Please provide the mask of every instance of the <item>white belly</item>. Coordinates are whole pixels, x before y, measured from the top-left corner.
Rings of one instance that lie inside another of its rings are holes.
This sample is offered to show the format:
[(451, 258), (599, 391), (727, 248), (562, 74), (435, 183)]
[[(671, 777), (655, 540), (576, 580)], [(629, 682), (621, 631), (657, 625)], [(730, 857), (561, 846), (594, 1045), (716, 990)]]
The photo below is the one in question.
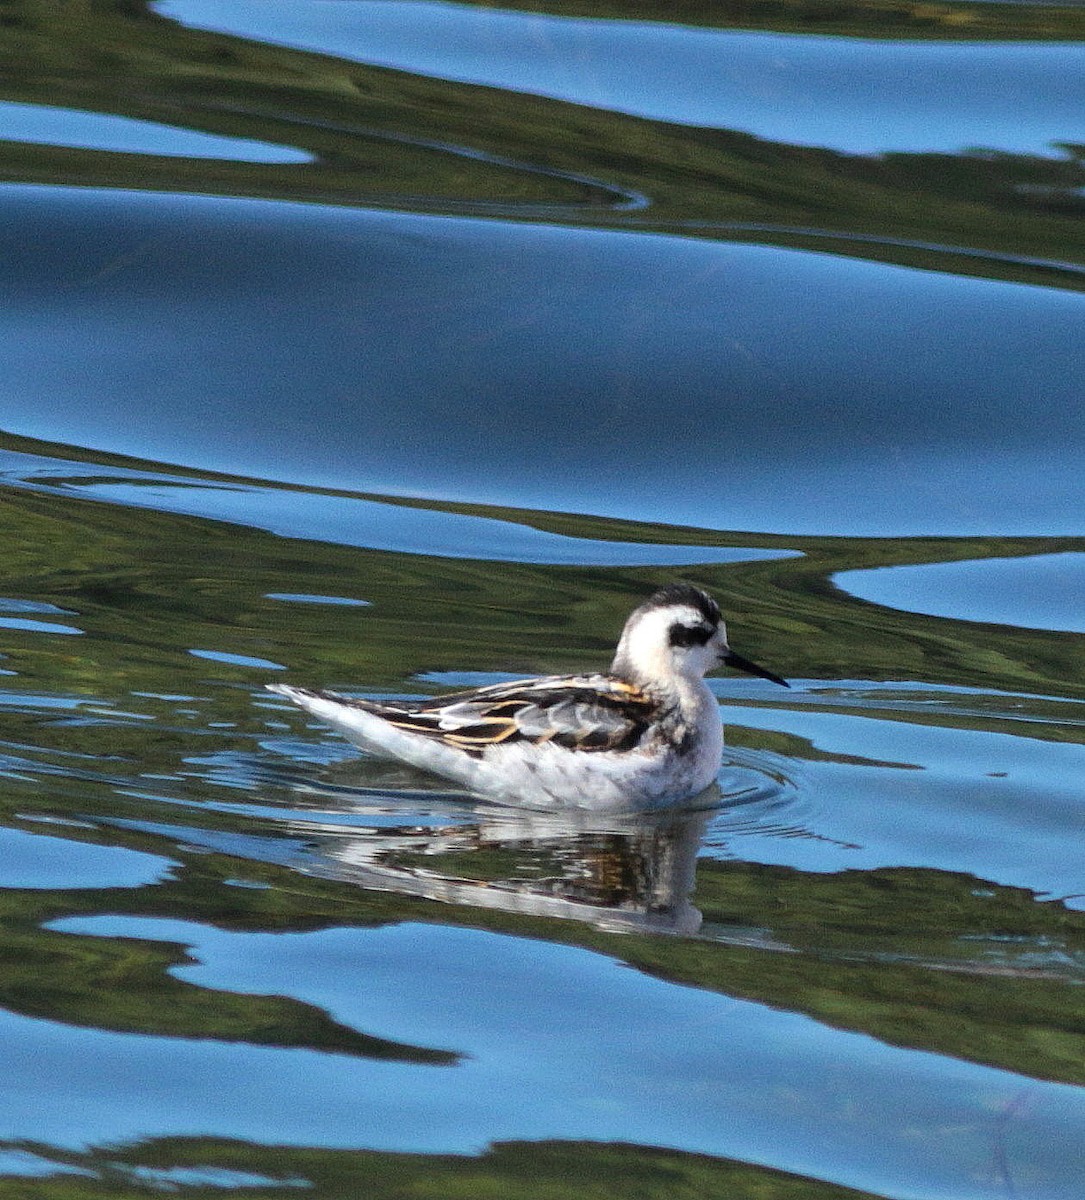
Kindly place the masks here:
[(484, 755), (471, 786), (479, 794), (499, 802), (540, 809), (574, 807), (583, 809), (616, 811), (660, 807), (682, 801), (704, 790), (718, 775), (722, 753), (722, 732), (717, 721), (685, 754), (672, 750), (636, 750), (620, 752), (575, 751), (551, 744), (535, 745), (524, 743), (494, 747)]

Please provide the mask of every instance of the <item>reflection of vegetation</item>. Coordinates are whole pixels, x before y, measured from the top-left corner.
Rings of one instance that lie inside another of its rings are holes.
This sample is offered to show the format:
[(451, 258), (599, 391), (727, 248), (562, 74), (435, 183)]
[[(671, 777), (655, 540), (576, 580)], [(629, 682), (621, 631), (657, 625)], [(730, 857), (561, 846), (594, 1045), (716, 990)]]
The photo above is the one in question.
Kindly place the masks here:
[[(715, 940), (610, 933), (571, 922), (368, 891), (329, 879), (307, 878), (255, 857), (244, 864), (245, 879), (271, 886), (239, 889), (225, 882), (239, 873), (236, 860), (216, 854), (188, 855), (182, 845), (169, 853), (189, 860), (177, 878), (152, 889), (17, 894), (0, 916), (0, 960), (21, 962), (25, 972), (0, 997), (6, 1006), (82, 1025), (274, 1042), (276, 1033), (259, 1004), (196, 987), (167, 987), (160, 975), (176, 957), (176, 948), (135, 940), (63, 935), (34, 928), (40, 921), (101, 912), (195, 920), (237, 930), (295, 930), (404, 921), (441, 921), (585, 947), (664, 978), (807, 1014), (834, 1026), (871, 1034), (894, 1044), (947, 1054), (1045, 1079), (1085, 1084), (1085, 1000), (1066, 962), (1085, 951), (1085, 917), (1056, 904), (1041, 904), (1024, 890), (980, 885), (973, 878), (914, 868), (822, 875), (747, 863), (700, 863), (693, 901), (721, 935)], [(329, 1046), (329, 1038), (317, 1025), (287, 1024), (288, 1006), (284, 1001), (281, 1043)], [(109, 841), (146, 849), (160, 849), (158, 837), (111, 832)], [(768, 931), (755, 945), (727, 939), (727, 929)], [(346, 1052), (371, 1053), (370, 1047), (336, 1045)], [(167, 995), (173, 1010), (165, 1019), (158, 1008)], [(239, 840), (238, 855), (259, 853)], [(240, 817), (235, 824), (251, 833), (252, 822)], [(266, 838), (267, 853), (272, 855), (277, 839)]]
[[(821, 875), (739, 862), (699, 864), (694, 902), (707, 921), (705, 938), (622, 936), (586, 925), (367, 891), (261, 860), (261, 852), (307, 865), (304, 847), (285, 853), (280, 822), (199, 805), (267, 790), (273, 807), (291, 767), (274, 777), (254, 747), (272, 716), (297, 733), (303, 718), (252, 702), (264, 672), (192, 658), (195, 647), (286, 662), (300, 681), (414, 689), (413, 674), (434, 669), (549, 671), (604, 665), (627, 609), (674, 572), (452, 561), (285, 540), (253, 529), (6, 488), (3, 592), (73, 609), (84, 638), (4, 630), (7, 683), (0, 821), (22, 827), (19, 814), (76, 815), (91, 827), (53, 832), (161, 853), (164, 836), (183, 868), (153, 888), (0, 892), (0, 1005), (56, 1021), (181, 1038), (208, 1037), (441, 1065), (455, 1061), (457, 1047), (407, 1047), (353, 1030), (290, 998), (235, 995), (182, 982), (168, 973), (183, 957), (173, 944), (66, 935), (40, 927), (54, 917), (103, 913), (167, 916), (252, 931), (441, 920), (586, 947), (674, 981), (792, 1010), (891, 1042), (1059, 1081), (1085, 1085), (1085, 1011), (1080, 988), (1085, 916), (1023, 892), (944, 872), (903, 869)], [(1082, 148), (1068, 145), (1061, 160), (991, 154), (853, 156), (764, 142), (735, 132), (692, 129), (370, 67), (181, 28), (134, 0), (0, 0), (2, 97), (116, 113), (309, 148), (318, 160), (306, 166), (212, 162), (0, 143), (2, 179), (169, 189), (452, 209), (460, 200), (516, 215), (536, 204), (566, 205), (562, 220), (781, 224), (1084, 261), (1079, 198), (1085, 175)], [(791, 676), (916, 680), (1085, 698), (1085, 638), (1068, 634), (988, 627), (885, 610), (838, 593), (829, 577), (848, 568), (1085, 549), (1085, 538), (831, 539), (734, 534), (434, 502), (430, 507), (517, 521), (572, 536), (801, 549), (804, 558), (683, 571), (722, 597), (740, 649)], [(499, 1146), (478, 1159), (352, 1154), (190, 1141), (70, 1155), (66, 1161), (100, 1175), (0, 1184), (0, 1196), (141, 1195), (147, 1188), (112, 1162), (163, 1168), (188, 1163), (310, 1179), (323, 1195), (567, 1196), (668, 1195), (837, 1198), (859, 1193), (738, 1164), (656, 1150), (571, 1143)], [(1082, 37), (1085, 12), (1022, 6), (724, 1), (711, 7), (711, 22), (876, 36)], [(563, 872), (565, 860), (499, 844), (479, 853), (429, 857), (424, 865), (487, 881)], [(1051, 700), (1031, 699), (1014, 711), (1018, 736), (1085, 740)], [(206, 833), (263, 835), (262, 847), (236, 840), (234, 856), (192, 853), (178, 820)], [(735, 730), (733, 740), (804, 759), (823, 752), (774, 731)], [(370, 609), (313, 607), (266, 600), (268, 591), (364, 596)], [(932, 266), (946, 260), (932, 251), (841, 242), (838, 250)], [(708, 21), (706, 6), (690, 0), (683, 7), (622, 4), (620, 15)], [(1058, 283), (1028, 265), (955, 261), (954, 268)], [(1001, 713), (973, 711), (900, 716), (991, 729)], [(653, 206), (638, 218), (610, 207), (623, 191), (646, 192)], [(626, 875), (585, 883), (591, 895), (633, 887)], [(35, 696), (71, 699), (71, 709), (36, 707)], [(536, 0), (532, 8), (576, 13), (576, 6)], [(159, 832), (104, 822), (158, 820)], [(501, 162), (461, 155), (463, 145), (501, 157)], [(750, 233), (803, 245), (805, 235)], [(228, 885), (239, 872), (264, 889)], [(150, 720), (111, 715), (112, 704)]]
[[(179, 821), (222, 834), (263, 891), (227, 886), (238, 859), (188, 853), (183, 829), (172, 835), (185, 869), (156, 887), (107, 891), (9, 893), (0, 914), (0, 959), (8, 964), (0, 1004), (75, 1023), (188, 1036), (213, 1036), (441, 1061), (442, 1051), (378, 1045), (291, 1001), (221, 995), (168, 977), (177, 949), (139, 941), (72, 937), (38, 928), (52, 917), (102, 912), (160, 915), (256, 930), (415, 920), (456, 922), (593, 948), (665, 977), (790, 1009), (892, 1041), (1068, 1082), (1085, 1083), (1085, 1021), (1081, 991), (1043, 959), (1081, 954), (1085, 917), (1010, 888), (982, 888), (966, 877), (914, 869), (819, 875), (740, 863), (700, 864), (694, 898), (718, 940), (619, 935), (569, 922), (436, 903), (303, 876), (261, 858), (305, 864), (305, 847), (283, 849), (281, 823), (243, 811), (258, 789), (280, 804), (296, 764), (276, 774), (256, 748), (272, 717), (300, 730), (303, 718), (252, 696), (264, 673), (194, 658), (186, 651), (198, 647), (288, 662), (302, 680), (416, 689), (409, 675), (430, 668), (540, 671), (603, 665), (630, 604), (674, 573), (663, 569), (566, 568), (443, 560), (284, 539), (242, 527), (7, 488), (4, 594), (48, 601), (74, 611), (81, 639), (5, 630), (8, 678), (0, 820), (16, 824), (19, 813), (160, 822), (167, 836)], [(882, 675), (1081, 697), (1085, 638), (1039, 631), (1001, 629), (996, 653), (986, 627), (880, 609), (842, 596), (827, 583), (828, 574), (847, 567), (1082, 548), (1071, 539), (788, 539), (805, 558), (700, 568), (687, 572), (726, 601), (737, 645), (788, 674), (848, 678)], [(784, 539), (638, 526), (551, 514), (529, 514), (533, 523), (573, 535), (781, 545)], [(1082, 739), (1082, 727), (1059, 716), (1056, 700), (1012, 702), (1016, 735)], [(150, 831), (114, 826), (108, 831), (62, 829), (64, 835), (159, 851), (163, 842)], [(374, 602), (361, 610), (285, 604), (263, 596), (283, 591), (358, 596)], [(476, 861), (479, 877), (516, 875), (505, 846)], [(800, 742), (747, 731), (745, 741), (802, 758), (810, 752)], [(1000, 714), (972, 713), (922, 717), (989, 729)], [(751, 926), (768, 929), (762, 946), (722, 936)], [(36, 708), (35, 695), (70, 698), (73, 709)], [(234, 796), (243, 803), (238, 814), (200, 805)], [(111, 716), (111, 704), (153, 721)], [(259, 845), (237, 841), (237, 834), (264, 834)]]
[(710, 28), (756, 29), (768, 31), (877, 38), (1054, 40), (1085, 38), (1085, 12), (1066, 4), (1040, 4), (1032, 5), (935, 0), (790, 0), (465, 0), (483, 7), (547, 13), (567, 17), (602, 18), (660, 22)]
[[(742, 926), (759, 920), (800, 955), (779, 954), (769, 970), (752, 951), (727, 952), (717, 967), (728, 991), (807, 1012), (829, 1023), (869, 1033), (891, 1043), (910, 1045), (1048, 1078), (1085, 1084), (1085, 1003), (1077, 986), (1081, 967), (1067, 977), (1042, 965), (1085, 950), (1085, 918), (1056, 905), (1042, 904), (1021, 889), (980, 887), (974, 878), (941, 872), (905, 869), (819, 875), (742, 863), (729, 863), (701, 870), (695, 900), (707, 920)], [(657, 969), (669, 978), (674, 968), (661, 959)], [(1017, 953), (1000, 957), (996, 951), (1009, 947)]]
[[(109, 112), (308, 149), (318, 160), (302, 166), (211, 161), (0, 142), (0, 179), (179, 190), (460, 211), (463, 203), (483, 211), (553, 219), (540, 205), (559, 205), (560, 219), (683, 231), (686, 235), (744, 237), (792, 245), (821, 245), (821, 233), (833, 235), (833, 252), (970, 273), (1080, 288), (1081, 272), (1009, 260), (1015, 255), (1080, 265), (1085, 258), (1078, 191), (1085, 185), (1085, 164), (1070, 148), (1062, 159), (998, 154), (899, 154), (878, 158), (772, 143), (738, 132), (673, 125), (527, 95), (419, 76), (181, 27), (148, 11), (139, 0), (105, 0), (60, 8), (40, 0), (10, 0), (0, 39), (3, 98)], [(962, 28), (951, 15), (979, 14), (970, 29), (1046, 29), (1051, 22), (1082, 36), (1081, 13), (1009, 6), (872, 4), (827, 6), (866, 36), (882, 31), (881, 18), (900, 15), (907, 29), (952, 34)], [(782, 1), (720, 7), (742, 17), (808, 9)], [(619, 213), (613, 206), (631, 192), (651, 200), (645, 213)], [(949, 256), (940, 247), (965, 248)]]
[(0, 955), (5, 965), (0, 984), (0, 1005), (30, 1015), (107, 1029), (185, 1038), (194, 1037), (268, 1045), (312, 1048), (385, 1060), (448, 1066), (458, 1061), (455, 1053), (400, 1044), (358, 1032), (338, 1023), (318, 1009), (283, 996), (240, 995), (194, 987), (166, 973), (186, 957), (177, 945), (77, 937), (43, 931), (32, 924), (36, 896), (31, 899), (9, 888), (0, 893)]
[[(920, 769), (916, 764), (871, 759), (863, 756), (832, 752), (817, 747), (808, 739), (780, 731), (750, 729), (728, 721), (726, 733), (728, 746), (752, 748), (802, 760), (906, 770)], [(879, 717), (883, 719), (890, 714), (879, 712)]]
[[(8, 493), (6, 591), (50, 601), (75, 612), (88, 638), (43, 641), (41, 635), (6, 631), (16, 669), (51, 692), (119, 695), (129, 690), (161, 690), (165, 671), (173, 691), (200, 687), (205, 680), (253, 682), (254, 670), (191, 658), (189, 648), (209, 649), (284, 662), (305, 682), (362, 686), (400, 685), (410, 675), (431, 670), (505, 670), (535, 673), (605, 667), (626, 614), (642, 597), (676, 574), (671, 568), (578, 568), (431, 558), (284, 539), (261, 531), (199, 519), (18, 491)], [(687, 568), (682, 573), (720, 595), (741, 651), (793, 677), (919, 680), (1085, 697), (1085, 637), (1001, 626), (994, 646), (987, 626), (884, 609), (843, 595), (829, 581), (830, 574), (854, 568), (1082, 550), (1085, 540), (1069, 538), (982, 538), (843, 539), (703, 531), (507, 509), (434, 503), (432, 507), (522, 521), (571, 536), (800, 549), (803, 558)], [(357, 596), (373, 602), (365, 609), (283, 604), (263, 595), (283, 591)], [(248, 694), (232, 693), (219, 699), (248, 721)], [(1050, 726), (1037, 736), (1080, 738), (1080, 728)], [(2, 443), (25, 448), (26, 440), (0, 438)]]
[[(82, 1152), (68, 1152), (20, 1143), (17, 1148), (35, 1152), (61, 1166), (92, 1173), (92, 1179), (72, 1176), (32, 1182), (0, 1180), (0, 1200), (79, 1200), (103, 1195), (124, 1200), (164, 1190), (187, 1197), (245, 1197), (253, 1199), (294, 1194), (294, 1186), (325, 1200), (540, 1200), (677, 1200), (683, 1196), (703, 1200), (863, 1200), (869, 1193), (760, 1166), (672, 1150), (608, 1143), (542, 1141), (498, 1143), (479, 1156), (407, 1154), (257, 1146), (231, 1141), (176, 1138)], [(268, 1180), (266, 1190), (252, 1179), (234, 1189), (225, 1175), (218, 1186), (178, 1185), (187, 1171), (198, 1177), (226, 1171)]]

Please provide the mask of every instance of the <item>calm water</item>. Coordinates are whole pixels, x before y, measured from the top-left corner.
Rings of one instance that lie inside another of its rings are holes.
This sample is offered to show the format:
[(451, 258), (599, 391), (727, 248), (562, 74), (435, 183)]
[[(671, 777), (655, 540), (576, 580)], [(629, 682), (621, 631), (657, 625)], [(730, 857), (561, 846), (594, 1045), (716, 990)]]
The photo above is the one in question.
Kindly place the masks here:
[[(0, 614), (0, 1197), (307, 1195), (957, 1200), (1078, 1200), (1085, 1192), (1085, 406), (1085, 122), (1085, 10), (1034, 5), (746, 5), (744, 26), (700, 5), (638, 6), (636, 22), (603, 0), (486, 5), (337, 0), (118, 2), (67, 12), (30, 0), (0, 26), (0, 354), (0, 477), (5, 558)], [(273, 679), (409, 697), (541, 672), (601, 668), (631, 606), (671, 578), (691, 578), (720, 596), (737, 650), (788, 676), (793, 689), (721, 675), (728, 748), (717, 787), (686, 810), (646, 818), (543, 815), (483, 805), (409, 769), (367, 758), (262, 688)]]

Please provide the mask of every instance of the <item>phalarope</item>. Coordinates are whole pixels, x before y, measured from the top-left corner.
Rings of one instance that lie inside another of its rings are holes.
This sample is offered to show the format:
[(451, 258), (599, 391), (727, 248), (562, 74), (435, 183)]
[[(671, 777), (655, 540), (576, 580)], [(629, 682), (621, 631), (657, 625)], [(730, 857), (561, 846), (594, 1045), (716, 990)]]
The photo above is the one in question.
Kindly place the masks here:
[(629, 615), (608, 673), (526, 679), (407, 703), (378, 702), (285, 685), (266, 685), (343, 733), (352, 742), (377, 756), (395, 759), (451, 779), (482, 798), (534, 808), (639, 809), (681, 802), (705, 789), (717, 775), (722, 759), (723, 737), (719, 705), (702, 677), (721, 663), (789, 687), (784, 679), (731, 651), (718, 604), (707, 593), (689, 584), (673, 584), (657, 592)]

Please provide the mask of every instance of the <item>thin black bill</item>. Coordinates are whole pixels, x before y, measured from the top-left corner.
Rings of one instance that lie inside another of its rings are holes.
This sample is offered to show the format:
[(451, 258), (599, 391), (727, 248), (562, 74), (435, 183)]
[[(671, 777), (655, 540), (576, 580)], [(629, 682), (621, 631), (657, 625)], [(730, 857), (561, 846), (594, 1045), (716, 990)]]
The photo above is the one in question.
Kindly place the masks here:
[(789, 683), (781, 677), (732, 651), (728, 651), (722, 660), (724, 664), (736, 669), (765, 679), (785, 687), (790, 687)]

